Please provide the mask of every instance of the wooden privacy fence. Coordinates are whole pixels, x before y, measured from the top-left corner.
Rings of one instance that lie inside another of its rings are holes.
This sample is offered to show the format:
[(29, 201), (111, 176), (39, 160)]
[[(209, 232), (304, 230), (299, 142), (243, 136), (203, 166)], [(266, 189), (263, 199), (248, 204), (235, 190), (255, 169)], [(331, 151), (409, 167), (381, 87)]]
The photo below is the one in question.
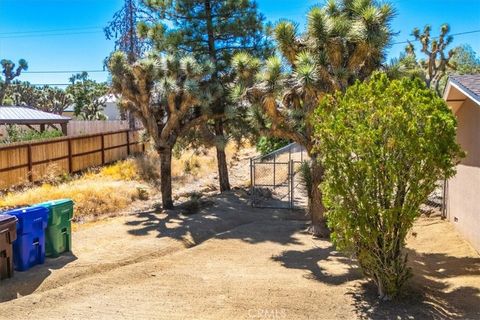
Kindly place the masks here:
[(93, 120), (89, 121), (85, 120), (71, 120), (67, 125), (67, 131), (69, 136), (74, 136), (86, 134), (92, 134), (106, 132), (125, 130), (129, 130), (129, 122), (125, 120)]
[(55, 165), (55, 173), (74, 173), (90, 167), (102, 165), (126, 158), (130, 154), (143, 152), (145, 147), (141, 139), (139, 130), (121, 130), (87, 135), (57, 138), (48, 140), (26, 143), (22, 143), (0, 146), (0, 190), (29, 181), (31, 182), (41, 180), (47, 173), (50, 166)]

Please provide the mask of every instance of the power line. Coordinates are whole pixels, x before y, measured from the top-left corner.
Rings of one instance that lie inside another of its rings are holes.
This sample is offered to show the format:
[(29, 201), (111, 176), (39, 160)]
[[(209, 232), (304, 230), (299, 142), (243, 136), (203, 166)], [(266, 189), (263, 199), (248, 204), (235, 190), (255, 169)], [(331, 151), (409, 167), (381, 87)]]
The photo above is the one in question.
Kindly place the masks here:
[[(450, 35), (453, 36), (457, 36), (461, 35), (477, 33), (480, 32), (480, 30), (471, 30), (473, 31), (468, 31), (452, 34)], [(415, 39), (413, 40), (409, 40), (393, 43), (392, 44), (392, 45), (405, 44), (409, 43), (410, 42), (417, 42), (420, 40)], [(439, 37), (436, 37), (432, 39), (436, 39)]]
[[(36, 83), (28, 83), (32, 86), (68, 86), (72, 84), (73, 83), (42, 83), (44, 84)], [(23, 83), (11, 83), (8, 85), (12, 86), (16, 86), (14, 85), (21, 86), (23, 85)]]
[(52, 74), (75, 73), (80, 73), (84, 72), (91, 73), (102, 73), (109, 72), (106, 70), (75, 70), (67, 71), (53, 70), (51, 71), (23, 71), (22, 74)]
[(83, 32), (70, 32), (60, 33), (42, 34), (22, 35), (14, 36), (16, 35), (4, 36), (0, 36), (0, 39), (25, 38), (45, 37), (56, 36), (72, 35), (91, 34), (103, 33), (103, 31), (85, 31)]
[(80, 27), (78, 28), (69, 28), (57, 29), (39, 30), (25, 31), (5, 32), (0, 32), (0, 35), (6, 35), (23, 34), (27, 34), (44, 33), (59, 32), (70, 31), (89, 30), (94, 29), (99, 30), (103, 29), (100, 27)]

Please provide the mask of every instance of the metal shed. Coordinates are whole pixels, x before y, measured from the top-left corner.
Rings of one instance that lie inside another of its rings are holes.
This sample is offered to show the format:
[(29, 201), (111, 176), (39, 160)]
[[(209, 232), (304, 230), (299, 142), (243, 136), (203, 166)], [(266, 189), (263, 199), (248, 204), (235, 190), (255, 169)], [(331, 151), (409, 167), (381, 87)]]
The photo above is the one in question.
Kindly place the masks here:
[(55, 125), (59, 125), (64, 135), (67, 135), (67, 125), (71, 118), (26, 107), (12, 106), (0, 106), (0, 125), (24, 125), (34, 130), (36, 130), (32, 125), (38, 125), (40, 132), (45, 131), (47, 125), (56, 128)]

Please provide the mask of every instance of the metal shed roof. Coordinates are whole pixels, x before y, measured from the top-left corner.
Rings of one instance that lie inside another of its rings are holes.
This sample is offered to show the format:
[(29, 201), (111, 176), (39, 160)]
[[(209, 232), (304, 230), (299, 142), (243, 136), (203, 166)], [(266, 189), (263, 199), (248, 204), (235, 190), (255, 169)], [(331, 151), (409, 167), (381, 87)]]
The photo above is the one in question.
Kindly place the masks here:
[(57, 124), (70, 122), (71, 118), (51, 113), (45, 112), (30, 108), (25, 107), (11, 106), (0, 106), (0, 124)]

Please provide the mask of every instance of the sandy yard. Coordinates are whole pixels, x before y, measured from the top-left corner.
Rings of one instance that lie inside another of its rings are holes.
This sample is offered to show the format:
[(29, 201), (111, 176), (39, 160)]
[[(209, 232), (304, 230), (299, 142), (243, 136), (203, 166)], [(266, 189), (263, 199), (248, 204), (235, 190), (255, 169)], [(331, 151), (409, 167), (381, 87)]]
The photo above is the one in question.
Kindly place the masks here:
[(173, 211), (168, 213), (141, 212), (81, 226), (74, 234), (74, 253), (49, 260), (44, 264), (0, 283), (0, 318), (35, 319), (355, 319), (480, 319), (480, 258), (468, 244), (461, 239), (450, 224), (437, 218), (422, 218), (416, 224), (408, 244), (411, 264), (415, 273), (405, 297), (399, 302), (378, 303), (372, 286), (364, 280), (352, 260), (335, 251), (330, 242), (325, 240), (315, 240), (303, 232), (306, 223), (302, 214), (279, 210), (251, 209), (242, 191), (213, 197), (214, 205), (194, 215), (184, 216)]

